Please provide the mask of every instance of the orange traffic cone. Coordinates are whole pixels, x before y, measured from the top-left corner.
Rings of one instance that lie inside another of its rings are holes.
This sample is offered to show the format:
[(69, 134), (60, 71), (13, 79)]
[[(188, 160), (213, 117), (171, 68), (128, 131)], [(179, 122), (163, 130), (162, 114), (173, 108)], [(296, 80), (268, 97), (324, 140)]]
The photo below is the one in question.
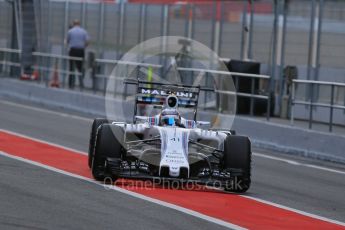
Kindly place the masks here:
[(54, 67), (54, 70), (52, 80), (50, 83), (50, 87), (54, 87), (59, 88), (60, 86), (59, 81), (58, 68), (58, 64), (56, 60)]
[(37, 65), (36, 64), (33, 72), (31, 76), (31, 80), (38, 80), (39, 78), (39, 73)]
[(23, 74), (20, 76), (20, 80), (30, 80), (30, 76), (27, 74)]
[(36, 64), (34, 70), (31, 75), (23, 73), (20, 77), (20, 80), (38, 80), (39, 76), (39, 74), (38, 69)]

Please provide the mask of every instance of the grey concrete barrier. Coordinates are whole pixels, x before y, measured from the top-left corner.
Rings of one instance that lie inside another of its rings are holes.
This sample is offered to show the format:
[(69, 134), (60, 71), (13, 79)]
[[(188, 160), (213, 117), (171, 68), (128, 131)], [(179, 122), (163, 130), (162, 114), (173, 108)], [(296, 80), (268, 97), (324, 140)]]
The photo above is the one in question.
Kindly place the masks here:
[(251, 139), (255, 147), (297, 155), (324, 160), (342, 163), (345, 163), (345, 136), (311, 130), (285, 125), (256, 120), (251, 118), (236, 117), (233, 127), (239, 135), (248, 135)]
[(72, 110), (83, 113), (90, 114), (97, 116), (104, 116), (105, 112), (105, 108), (104, 97), (70, 90), (55, 88), (49, 88), (34, 82), (29, 82), (19, 81), (15, 79), (10, 79), (2, 78), (0, 81), (0, 95), (4, 97), (12, 97), (18, 99), (29, 101), (42, 104), (42, 105)]
[[(254, 147), (266, 149), (313, 158), (341, 163), (345, 163), (345, 136), (330, 133), (326, 133), (289, 126), (245, 117), (237, 116), (234, 121), (233, 127), (239, 135), (248, 135), (252, 141)], [(5, 97), (10, 97), (27, 101), (39, 103), (43, 105), (71, 110), (95, 116), (105, 116), (105, 100), (103, 96), (63, 89), (50, 88), (31, 82), (22, 82), (14, 79), (0, 78), (0, 96)], [(123, 106), (120, 99), (114, 99), (113, 103), (119, 106)], [(125, 105), (128, 110), (133, 109), (132, 105)], [(205, 114), (205, 118), (208, 116)]]

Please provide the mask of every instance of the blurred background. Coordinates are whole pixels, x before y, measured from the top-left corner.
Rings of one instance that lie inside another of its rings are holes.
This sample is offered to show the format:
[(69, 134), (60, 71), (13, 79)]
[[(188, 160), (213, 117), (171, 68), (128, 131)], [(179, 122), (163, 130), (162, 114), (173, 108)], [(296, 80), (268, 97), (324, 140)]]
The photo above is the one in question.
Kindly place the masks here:
[[(239, 109), (245, 114), (254, 115), (257, 109), (260, 113), (269, 117), (273, 116), (291, 120), (291, 124), (296, 119), (308, 121), (310, 129), (313, 122), (326, 123), (330, 132), (334, 124), (345, 125), (345, 75), (345, 0), (238, 0), (219, 1), (197, 0), (180, 1), (172, 0), (91, 0), (87, 1), (39, 0), (0, 0), (0, 75), (6, 78), (19, 78), (26, 74), (39, 83), (49, 86), (52, 77), (58, 75), (59, 87), (66, 88), (68, 73), (68, 48), (65, 41), (68, 29), (74, 19), (78, 19), (90, 35), (91, 43), (87, 50), (85, 61), (85, 86), (90, 92), (102, 94), (105, 89), (107, 77), (126, 51), (145, 40), (159, 36), (181, 36), (199, 41), (214, 50), (226, 63), (231, 72), (255, 75), (245, 75), (250, 81), (239, 80), (237, 91), (247, 93), (247, 100), (239, 103), (250, 104), (250, 108)], [(163, 64), (158, 59), (155, 65)]]

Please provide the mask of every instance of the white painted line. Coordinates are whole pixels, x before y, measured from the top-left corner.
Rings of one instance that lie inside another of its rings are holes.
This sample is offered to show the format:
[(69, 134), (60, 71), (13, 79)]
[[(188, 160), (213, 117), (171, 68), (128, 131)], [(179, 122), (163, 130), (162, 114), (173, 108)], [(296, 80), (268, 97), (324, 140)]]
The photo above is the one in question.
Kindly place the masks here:
[(303, 166), (312, 168), (322, 170), (331, 172), (336, 173), (345, 174), (345, 171), (342, 171), (328, 168), (320, 166), (309, 164), (302, 164)]
[(18, 136), (23, 138), (27, 138), (27, 139), (41, 143), (53, 146), (59, 148), (69, 151), (84, 155), (88, 155), (88, 153), (71, 148), (67, 147), (57, 144), (47, 141), (46, 141), (39, 139), (27, 136), (27, 135), (17, 133), (12, 131), (6, 130), (0, 128), (0, 131), (3, 132), (13, 135)]
[(316, 169), (325, 171), (334, 173), (343, 174), (345, 175), (345, 171), (338, 170), (325, 167), (309, 164), (301, 163), (296, 161), (283, 158), (274, 156), (272, 156), (260, 153), (252, 153), (252, 155), (268, 159), (284, 162), (290, 164), (297, 166), (302, 166)]
[[(192, 210), (188, 209), (166, 202), (156, 199), (140, 194), (126, 190), (117, 186), (107, 186), (107, 189), (109, 189), (123, 193), (127, 195), (160, 205), (169, 208), (176, 210), (195, 217), (217, 224), (228, 228), (238, 230), (242, 230), (247, 229), (237, 225), (214, 218)], [(33, 165), (68, 176), (72, 177), (92, 183), (104, 187), (104, 185), (92, 179), (75, 174), (71, 173), (49, 166), (33, 161), (20, 157), (16, 156), (0, 151), (0, 155), (13, 159), (17, 160)]]
[(93, 119), (87, 118), (81, 116), (75, 115), (73, 115), (66, 113), (54, 111), (47, 109), (39, 108), (25, 105), (18, 103), (6, 101), (0, 100), (0, 104), (1, 103), (17, 107), (28, 109), (39, 112), (43, 112), (60, 116), (65, 117), (76, 119), (89, 122), (93, 121)]
[(253, 200), (266, 204), (279, 208), (294, 212), (302, 215), (317, 219), (335, 224), (342, 226), (345, 226), (345, 223), (335, 220), (324, 217), (317, 215), (313, 214), (303, 211), (292, 208), (282, 205), (272, 202), (260, 199), (260, 198), (253, 197), (246, 195), (240, 195), (240, 196)]

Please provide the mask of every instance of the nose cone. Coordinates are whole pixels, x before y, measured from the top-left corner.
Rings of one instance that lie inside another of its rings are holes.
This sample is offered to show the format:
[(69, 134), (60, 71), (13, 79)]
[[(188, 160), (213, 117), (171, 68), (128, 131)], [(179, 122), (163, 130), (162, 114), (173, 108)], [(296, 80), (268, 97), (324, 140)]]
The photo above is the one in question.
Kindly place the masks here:
[(180, 174), (180, 167), (176, 166), (170, 166), (169, 169), (169, 175), (172, 177), (178, 177)]

